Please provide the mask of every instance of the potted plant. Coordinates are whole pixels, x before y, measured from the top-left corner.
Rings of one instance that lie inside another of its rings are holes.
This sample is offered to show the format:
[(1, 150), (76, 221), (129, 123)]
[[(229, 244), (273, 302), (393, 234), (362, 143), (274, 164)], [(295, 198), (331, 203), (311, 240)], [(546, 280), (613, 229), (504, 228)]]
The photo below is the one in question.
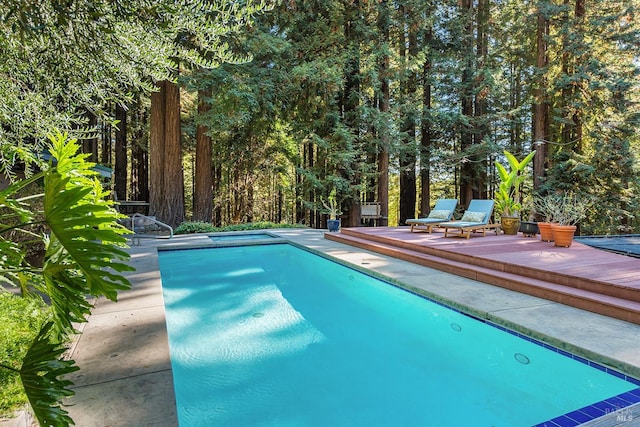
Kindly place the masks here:
[(538, 223), (534, 221), (533, 199), (529, 196), (524, 203), (523, 201), (523, 208), (521, 214), (528, 219), (527, 221), (521, 220), (520, 225), (519, 231), (522, 232), (524, 237), (534, 237), (538, 234), (539, 230)]
[(585, 217), (593, 202), (591, 199), (577, 196), (571, 193), (561, 194), (557, 193), (544, 196), (537, 195), (534, 202), (537, 213), (543, 216), (544, 222), (538, 222), (542, 241), (555, 241), (555, 246), (564, 247), (570, 247), (573, 240), (573, 236), (577, 228), (576, 224)]
[(551, 228), (554, 223), (554, 218), (560, 204), (560, 195), (554, 194), (546, 196), (536, 195), (534, 198), (534, 208), (537, 214), (541, 216), (543, 220), (537, 223), (540, 234), (541, 241), (548, 242), (553, 241), (553, 236)]
[(572, 243), (574, 234), (577, 228), (576, 224), (581, 220), (585, 218), (588, 211), (592, 205), (592, 200), (578, 196), (574, 194), (565, 194), (556, 197), (557, 205), (554, 215), (554, 219), (558, 222), (551, 226), (552, 233), (555, 246), (562, 247), (570, 247)]
[(535, 150), (528, 154), (522, 161), (518, 161), (513, 154), (505, 150), (504, 154), (509, 164), (510, 172), (498, 161), (495, 162), (500, 182), (494, 199), (497, 211), (501, 217), (501, 228), (505, 234), (516, 235), (520, 225), (520, 210), (522, 206), (520, 199), (521, 195), (521, 185), (526, 177), (523, 172), (526, 167), (531, 161), (535, 154)]
[(339, 205), (337, 201), (336, 194), (336, 190), (337, 189), (333, 188), (329, 195), (327, 204), (323, 199), (322, 203), (325, 209), (325, 213), (329, 214), (329, 218), (327, 221), (327, 227), (330, 232), (335, 232), (339, 231), (340, 227), (340, 220), (338, 217), (343, 213), (339, 211)]

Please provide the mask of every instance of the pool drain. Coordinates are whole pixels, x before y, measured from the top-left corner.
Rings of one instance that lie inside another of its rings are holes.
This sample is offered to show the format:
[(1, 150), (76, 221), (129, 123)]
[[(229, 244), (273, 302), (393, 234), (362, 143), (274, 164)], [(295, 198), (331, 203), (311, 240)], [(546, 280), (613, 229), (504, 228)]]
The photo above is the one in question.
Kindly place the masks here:
[(260, 312), (256, 312), (252, 314), (252, 317), (256, 318), (260, 318), (264, 316), (264, 313)]
[(450, 325), (453, 330), (459, 332), (463, 329), (462, 328), (459, 324), (455, 323), (451, 323), (451, 325)]
[(514, 356), (515, 359), (520, 363), (525, 365), (530, 363), (530, 359), (525, 355), (520, 353), (515, 353)]

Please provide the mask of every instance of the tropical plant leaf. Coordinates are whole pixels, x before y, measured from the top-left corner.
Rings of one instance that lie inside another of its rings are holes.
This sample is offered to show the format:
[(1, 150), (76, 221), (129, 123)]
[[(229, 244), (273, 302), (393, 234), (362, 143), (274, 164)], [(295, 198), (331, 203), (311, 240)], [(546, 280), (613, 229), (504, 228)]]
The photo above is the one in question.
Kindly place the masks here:
[(59, 378), (64, 375), (79, 370), (73, 360), (62, 360), (61, 356), (66, 349), (61, 345), (52, 343), (50, 332), (53, 325), (51, 321), (43, 326), (27, 352), (20, 370), (20, 375), (26, 393), (35, 415), (42, 426), (63, 426), (74, 425), (73, 421), (59, 403), (65, 397), (73, 396), (74, 392), (67, 388), (73, 382)]
[(496, 160), (495, 162), (496, 168), (498, 172), (500, 180), (503, 182), (507, 180), (509, 176), (509, 172), (507, 170), (501, 163)]
[(89, 313), (91, 306), (85, 299), (86, 294), (97, 296), (103, 295), (112, 300), (117, 300), (117, 291), (127, 289), (131, 286), (126, 278), (113, 272), (133, 271), (133, 268), (123, 263), (130, 255), (120, 248), (125, 246), (126, 240), (122, 235), (129, 231), (117, 223), (119, 215), (108, 201), (104, 200), (105, 193), (91, 168), (93, 164), (85, 161), (85, 155), (76, 155), (79, 148), (75, 140), (68, 140), (66, 135), (59, 133), (51, 138), (50, 152), (57, 162), (56, 166), (49, 169), (44, 176), (45, 195), (43, 204), (45, 221), (51, 231), (46, 250), (43, 271), (45, 282), (45, 292), (51, 296), (55, 323), (55, 334), (60, 337), (72, 330), (72, 321), (83, 321), (83, 316)]
[[(20, 374), (26, 394), (41, 425), (66, 426), (74, 423), (60, 405), (61, 399), (74, 393), (66, 388), (73, 383), (59, 377), (78, 369), (72, 361), (60, 360), (65, 348), (59, 344), (73, 329), (73, 322), (84, 322), (92, 307), (86, 296), (105, 296), (115, 301), (118, 291), (130, 288), (128, 280), (117, 273), (134, 269), (123, 262), (130, 256), (122, 249), (127, 245), (123, 235), (129, 231), (116, 222), (120, 216), (108, 199), (108, 194), (91, 169), (93, 164), (85, 160), (86, 155), (77, 154), (79, 147), (76, 142), (59, 132), (50, 137), (51, 143), (49, 150), (53, 158), (48, 168), (38, 175), (12, 185), (0, 193), (0, 280), (26, 288), (32, 286), (47, 295), (51, 303), (52, 321), (43, 326), (24, 358)], [(25, 242), (14, 242), (2, 235), (11, 232), (26, 232), (44, 242), (45, 256), (42, 268), (31, 265), (26, 260)], [(44, 181), (44, 194), (22, 198), (15, 197), (23, 188), (39, 179)], [(35, 235), (28, 226), (43, 223), (48, 227), (49, 234)], [(34, 210), (30, 203), (32, 197), (43, 197), (43, 212)]]

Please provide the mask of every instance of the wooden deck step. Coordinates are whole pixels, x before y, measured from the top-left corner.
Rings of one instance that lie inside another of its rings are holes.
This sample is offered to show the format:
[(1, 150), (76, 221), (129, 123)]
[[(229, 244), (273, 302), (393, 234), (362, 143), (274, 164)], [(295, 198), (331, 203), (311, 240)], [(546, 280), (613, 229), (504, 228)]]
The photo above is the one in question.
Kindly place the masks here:
[[(573, 274), (548, 268), (544, 265), (527, 265), (526, 260), (526, 253), (516, 262), (505, 261), (496, 256), (492, 256), (492, 252), (503, 253), (505, 245), (498, 240), (482, 240), (482, 256), (441, 246), (435, 247), (424, 245), (418, 245), (413, 242), (381, 235), (361, 232), (357, 229), (350, 229), (346, 228), (341, 230), (341, 235), (354, 237), (373, 241), (405, 250), (415, 251), (462, 263), (527, 277), (591, 292), (606, 296), (640, 302), (640, 287), (631, 285), (623, 280), (611, 281), (598, 280), (585, 274)], [(594, 261), (589, 257), (581, 261), (583, 265), (577, 260), (571, 260), (577, 271), (581, 268), (585, 272), (588, 268), (598, 268), (597, 265), (588, 265)], [(607, 271), (607, 278), (613, 277), (618, 273), (614, 271)], [(630, 272), (619, 272), (621, 276)], [(637, 280), (638, 274), (635, 274)]]
[(375, 239), (342, 230), (340, 233), (326, 233), (325, 238), (407, 261), (424, 266), (493, 285), (601, 314), (634, 323), (640, 324), (640, 302), (613, 295), (604, 294), (593, 290), (580, 288), (515, 273), (506, 269), (469, 262), (469, 256), (462, 260), (439, 255), (436, 251), (415, 250), (414, 246), (404, 248)]

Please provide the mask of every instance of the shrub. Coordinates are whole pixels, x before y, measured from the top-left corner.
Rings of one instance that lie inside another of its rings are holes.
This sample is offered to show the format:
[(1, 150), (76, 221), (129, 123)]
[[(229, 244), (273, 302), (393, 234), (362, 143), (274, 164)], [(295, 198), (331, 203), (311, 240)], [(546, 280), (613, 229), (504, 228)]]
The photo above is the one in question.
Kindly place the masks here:
[(256, 222), (230, 225), (222, 227), (216, 227), (209, 223), (203, 222), (184, 222), (177, 227), (174, 231), (174, 234), (212, 233), (213, 232), (238, 231), (258, 230), (280, 228), (305, 228), (306, 226), (298, 224), (283, 224), (268, 222)]

